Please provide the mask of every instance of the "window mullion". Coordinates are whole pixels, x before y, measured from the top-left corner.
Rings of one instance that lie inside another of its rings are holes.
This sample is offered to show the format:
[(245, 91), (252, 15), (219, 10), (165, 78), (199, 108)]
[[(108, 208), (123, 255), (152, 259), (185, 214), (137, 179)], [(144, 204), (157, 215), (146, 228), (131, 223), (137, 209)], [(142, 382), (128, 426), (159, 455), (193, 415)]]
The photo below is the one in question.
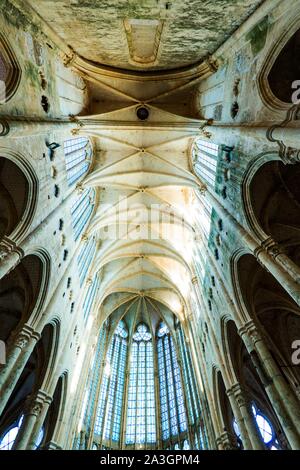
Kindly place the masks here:
[(170, 405), (169, 384), (167, 378), (167, 370), (166, 353), (164, 337), (163, 336), (162, 343), (163, 358), (164, 364), (165, 372), (164, 376), (166, 393), (167, 401), (166, 399), (167, 407), (167, 413), (169, 425), (169, 440), (170, 440), (172, 432), (171, 427), (170, 407)]

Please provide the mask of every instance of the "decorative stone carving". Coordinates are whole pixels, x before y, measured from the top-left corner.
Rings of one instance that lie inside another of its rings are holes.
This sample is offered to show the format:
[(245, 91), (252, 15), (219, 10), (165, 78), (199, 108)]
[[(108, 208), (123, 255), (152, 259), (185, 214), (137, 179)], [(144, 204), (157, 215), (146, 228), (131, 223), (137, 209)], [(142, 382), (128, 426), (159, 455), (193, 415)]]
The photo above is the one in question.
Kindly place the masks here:
[(265, 240), (261, 243), (261, 247), (265, 250), (271, 255), (273, 259), (277, 259), (276, 258), (278, 255), (283, 253), (283, 250), (278, 243), (277, 243), (271, 238), (267, 238), (269, 239)]
[(39, 402), (35, 402), (32, 407), (30, 413), (36, 416), (36, 417), (40, 415), (42, 411), (43, 407), (43, 404)]
[(8, 254), (12, 251), (6, 246), (1, 245), (1, 242), (0, 245), (0, 261), (3, 261), (8, 255)]
[(20, 333), (15, 342), (15, 346), (21, 348), (19, 349), (24, 349), (28, 343), (29, 341), (29, 337), (27, 333), (21, 332), (23, 333)]
[(262, 338), (261, 334), (257, 328), (257, 327), (253, 321), (252, 320), (248, 322), (239, 329), (239, 333), (241, 336), (246, 335), (249, 337), (254, 345), (257, 342), (262, 340)]
[(33, 415), (37, 417), (42, 413), (45, 404), (49, 405), (52, 401), (52, 397), (45, 392), (41, 390), (39, 390), (35, 396), (29, 396), (26, 402), (25, 407), (25, 413), (29, 415)]
[(65, 66), (65, 67), (69, 67), (73, 65), (75, 60), (76, 60), (77, 56), (76, 52), (70, 47), (69, 48), (70, 51), (69, 54), (64, 54), (62, 59)]
[(206, 186), (203, 184), (202, 184), (199, 189), (200, 194), (204, 196), (207, 190)]

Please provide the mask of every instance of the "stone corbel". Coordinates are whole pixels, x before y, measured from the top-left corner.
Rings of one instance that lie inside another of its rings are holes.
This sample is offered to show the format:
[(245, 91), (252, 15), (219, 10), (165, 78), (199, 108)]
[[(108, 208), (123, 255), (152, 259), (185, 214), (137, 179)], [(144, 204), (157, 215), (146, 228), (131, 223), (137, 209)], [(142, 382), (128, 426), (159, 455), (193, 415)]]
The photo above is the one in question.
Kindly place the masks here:
[(78, 58), (78, 54), (75, 52), (73, 48), (69, 47), (69, 53), (64, 54), (62, 58), (64, 66), (67, 67), (71, 67), (74, 63), (77, 58)]
[(210, 139), (212, 134), (205, 129), (206, 126), (209, 126), (213, 124), (213, 119), (208, 119), (202, 124), (201, 125), (199, 129), (203, 135), (205, 137), (209, 139)]

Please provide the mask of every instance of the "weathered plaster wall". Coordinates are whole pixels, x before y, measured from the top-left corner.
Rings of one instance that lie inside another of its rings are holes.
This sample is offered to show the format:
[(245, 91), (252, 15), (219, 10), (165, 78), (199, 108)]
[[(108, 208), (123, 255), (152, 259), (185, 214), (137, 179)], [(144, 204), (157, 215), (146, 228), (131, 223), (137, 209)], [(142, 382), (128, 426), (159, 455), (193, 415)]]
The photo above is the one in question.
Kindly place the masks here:
[(56, 33), (79, 54), (86, 58), (96, 62), (121, 68), (138, 68), (130, 63), (128, 46), (123, 23), (125, 19), (156, 19), (164, 21), (163, 31), (159, 48), (159, 59), (157, 64), (150, 68), (163, 69), (181, 67), (200, 61), (206, 56), (214, 52), (251, 13), (256, 9), (262, 0), (220, 0), (213, 2), (194, 0), (185, 1), (175, 0), (171, 1), (159, 0), (131, 0), (127, 2), (120, 0), (113, 1), (75, 0), (70, 2), (64, 0), (56, 1), (54, 9), (52, 1), (44, 0), (39, 1), (37, 6), (36, 1), (27, 1), (47, 22)]

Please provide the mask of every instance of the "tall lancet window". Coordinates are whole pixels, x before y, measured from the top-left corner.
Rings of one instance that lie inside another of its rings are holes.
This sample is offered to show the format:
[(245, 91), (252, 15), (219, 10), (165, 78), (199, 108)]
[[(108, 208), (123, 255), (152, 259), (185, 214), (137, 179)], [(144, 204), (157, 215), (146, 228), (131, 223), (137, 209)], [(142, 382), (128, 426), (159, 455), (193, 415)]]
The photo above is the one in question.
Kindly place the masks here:
[(94, 237), (91, 237), (84, 245), (81, 250), (77, 259), (78, 267), (80, 282), (80, 286), (82, 286), (87, 275), (96, 251), (96, 241)]
[(95, 436), (101, 436), (102, 444), (110, 445), (111, 442), (118, 443), (120, 440), (123, 397), (124, 393), (125, 377), (127, 353), (128, 341), (128, 334), (127, 329), (123, 321), (120, 321), (114, 333), (107, 352), (106, 357), (101, 385), (94, 432)]
[(179, 346), (183, 374), (185, 386), (189, 419), (189, 424), (193, 426), (194, 444), (195, 449), (204, 449), (208, 448), (207, 437), (202, 414), (200, 396), (197, 387), (196, 379), (194, 371), (190, 349), (187, 346), (187, 342), (182, 328), (179, 321), (176, 326), (176, 333)]
[(158, 364), (161, 411), (162, 441), (167, 440), (172, 436), (177, 436), (187, 431), (187, 420), (184, 402), (184, 398), (183, 389), (178, 361), (173, 339), (169, 330), (165, 323), (161, 323), (157, 332), (157, 342)]
[(133, 334), (130, 355), (130, 372), (128, 390), (127, 422), (126, 425), (126, 444), (137, 444), (143, 446), (146, 444), (151, 444), (156, 442), (155, 397), (153, 351), (152, 336), (146, 324), (140, 323)]
[[(114, 318), (108, 319), (100, 331), (97, 351), (87, 382), (85, 398), (77, 434), (74, 448), (93, 448), (93, 444), (99, 449), (156, 449), (174, 448), (176, 443), (178, 449), (197, 448), (205, 448), (204, 438), (206, 438), (202, 413), (202, 399), (205, 406), (205, 397), (199, 394), (190, 351), (180, 324), (174, 320), (169, 328), (157, 318), (148, 316), (144, 310), (136, 311), (132, 308), (116, 326)], [(134, 302), (132, 307), (139, 307)]]
[(91, 160), (92, 152), (92, 148), (89, 140), (85, 137), (80, 137), (68, 140), (64, 142), (64, 147), (65, 161), (67, 173), (67, 177), (68, 185), (71, 186), (83, 176), (87, 172)]
[(210, 185), (214, 188), (216, 176), (217, 163), (218, 155), (218, 145), (211, 142), (207, 141), (197, 138), (194, 142), (192, 151), (192, 155), (194, 166), (194, 170), (201, 180)]
[(84, 229), (92, 213), (94, 205), (94, 199), (95, 195), (94, 190), (87, 188), (82, 192), (73, 205), (71, 209), (72, 224), (73, 228), (74, 236), (75, 240), (77, 240)]

